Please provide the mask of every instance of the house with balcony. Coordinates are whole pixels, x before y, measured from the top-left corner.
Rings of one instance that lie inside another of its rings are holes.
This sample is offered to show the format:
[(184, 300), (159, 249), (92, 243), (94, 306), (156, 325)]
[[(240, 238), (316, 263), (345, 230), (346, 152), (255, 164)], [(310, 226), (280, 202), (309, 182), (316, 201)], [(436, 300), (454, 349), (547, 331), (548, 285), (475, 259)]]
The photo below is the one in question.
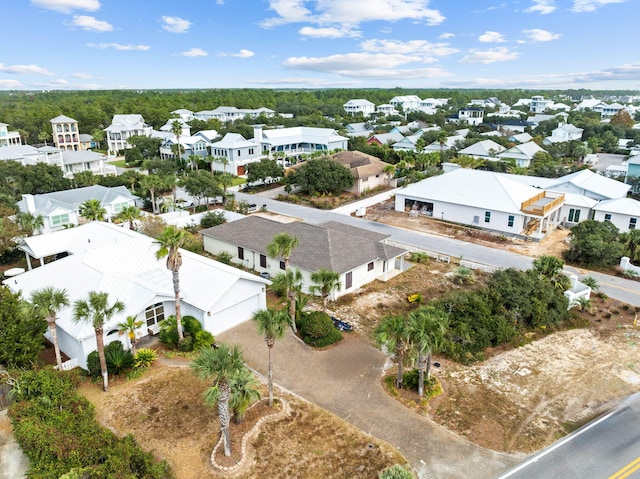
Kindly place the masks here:
[(376, 107), (376, 114), (381, 116), (398, 115), (399, 111), (393, 105), (389, 104), (381, 104)]
[(464, 109), (460, 109), (457, 114), (447, 117), (447, 121), (451, 123), (461, 123), (465, 122), (469, 125), (477, 126), (484, 121), (484, 110), (479, 108), (466, 108)]
[[(134, 332), (137, 338), (157, 334), (165, 318), (175, 314), (176, 306), (171, 271), (166, 268), (166, 260), (155, 257), (158, 247), (153, 238), (106, 222), (94, 221), (83, 225), (44, 235), (24, 238), (18, 247), (30, 258), (40, 259), (41, 266), (3, 281), (5, 286), (27, 298), (34, 291), (53, 285), (67, 292), (70, 305), (62, 308), (57, 314), (56, 333), (60, 349), (81, 367), (86, 369), (86, 358), (96, 347), (95, 329), (88, 323), (73, 321), (73, 305), (77, 300), (85, 299), (91, 290), (107, 293), (110, 301), (120, 300), (126, 307), (123, 311), (114, 315), (104, 326), (104, 344), (120, 339), (128, 349), (130, 345), (127, 336), (119, 334), (117, 325), (131, 315), (143, 324)], [(180, 248), (182, 263), (180, 270), (180, 303), (182, 315), (194, 316), (205, 330), (216, 336), (250, 319), (257, 310), (266, 308), (266, 286), (270, 281)], [(43, 258), (58, 258), (44, 264)]]
[(343, 107), (346, 113), (350, 115), (362, 114), (363, 116), (367, 117), (371, 115), (375, 112), (375, 104), (365, 99), (351, 99), (344, 104)]
[(0, 148), (10, 146), (21, 145), (21, 140), (19, 132), (15, 131), (8, 131), (8, 124), (4, 123), (0, 123)]
[(37, 163), (44, 163), (57, 166), (64, 170), (63, 164), (62, 151), (52, 146), (47, 146), (38, 148), (28, 145), (13, 145), (0, 148), (0, 161), (3, 160), (17, 161), (24, 166), (29, 165), (34, 165)]
[(113, 116), (111, 125), (105, 129), (109, 154), (117, 154), (119, 151), (131, 148), (127, 140), (133, 136), (143, 136), (150, 137), (153, 130), (151, 126), (145, 123), (144, 118), (139, 114), (118, 114)]
[(215, 158), (225, 158), (226, 164), (215, 160), (212, 165), (215, 170), (224, 171), (240, 176), (246, 175), (246, 166), (250, 163), (259, 161), (261, 157), (261, 152), (260, 145), (256, 142), (252, 140), (246, 140), (242, 135), (235, 133), (227, 133), (221, 140), (210, 144), (210, 154)]
[(419, 109), (421, 105), (422, 101), (417, 95), (404, 95), (393, 97), (388, 103), (397, 109), (401, 109), (405, 113)]
[[(201, 135), (187, 136), (181, 136), (179, 138), (180, 147), (182, 151), (181, 158), (188, 160), (193, 155), (204, 157), (208, 155), (209, 149), (211, 143)], [(163, 142), (160, 148), (160, 158), (175, 158), (176, 156), (174, 148), (178, 145), (178, 138), (171, 133)]]
[(540, 95), (536, 95), (532, 97), (529, 103), (529, 111), (533, 113), (543, 113), (548, 110), (554, 108), (554, 101), (547, 99)]
[(135, 206), (139, 198), (128, 191), (126, 187), (122, 186), (110, 188), (98, 185), (36, 195), (22, 194), (22, 200), (17, 203), (19, 211), (23, 213), (30, 213), (36, 216), (42, 216), (44, 220), (44, 227), (42, 233), (47, 233), (75, 226), (81, 223), (80, 207), (86, 200), (98, 200), (106, 210), (105, 219), (110, 220), (118, 215), (124, 206)]
[(267, 246), (276, 234), (287, 233), (291, 236), (298, 238), (298, 246), (293, 250), (289, 259), (289, 268), (300, 271), (303, 279), (301, 291), (308, 293), (314, 284), (311, 280), (311, 274), (323, 268), (339, 273), (340, 289), (333, 292), (334, 298), (350, 293), (376, 279), (385, 281), (399, 272), (396, 266), (396, 261), (400, 262), (406, 250), (386, 244), (387, 235), (333, 221), (320, 224), (311, 224), (299, 221), (284, 223), (258, 216), (253, 215), (243, 219), (213, 227), (201, 231), (205, 251), (215, 255), (225, 252), (231, 254), (231, 261), (248, 269), (273, 276), (284, 271), (284, 263), (280, 257), (276, 258), (270, 257), (267, 252)]
[(264, 155), (272, 155), (276, 153), (282, 153), (288, 157), (293, 156), (306, 155), (316, 153), (322, 153), (327, 154), (335, 150), (348, 150), (348, 138), (341, 136), (333, 129), (327, 128), (305, 127), (300, 127), (265, 129), (263, 131), (262, 125), (254, 125), (254, 135), (253, 142), (260, 146), (260, 153)]
[(80, 151), (80, 142), (78, 125), (78, 121), (63, 115), (57, 117), (50, 120), (52, 128), (52, 135), (55, 146), (61, 150), (66, 151)]
[(605, 102), (599, 102), (598, 104), (593, 106), (592, 109), (594, 112), (598, 112), (601, 116), (601, 120), (609, 120), (616, 114), (621, 110), (625, 108), (625, 106), (621, 104), (616, 102), (617, 103), (608, 104)]
[(275, 116), (275, 111), (265, 107), (263, 107), (256, 109), (241, 109), (231, 106), (220, 106), (212, 110), (205, 110), (194, 113), (193, 117), (197, 119), (205, 121), (213, 119), (223, 122), (236, 121), (246, 117), (253, 118), (257, 118), (262, 115), (269, 118)]
[(169, 120), (158, 130), (167, 133), (172, 133), (173, 122), (178, 121), (182, 129), (181, 138), (183, 134), (186, 137), (191, 136), (191, 126), (187, 122), (187, 121), (181, 118), (174, 118)]

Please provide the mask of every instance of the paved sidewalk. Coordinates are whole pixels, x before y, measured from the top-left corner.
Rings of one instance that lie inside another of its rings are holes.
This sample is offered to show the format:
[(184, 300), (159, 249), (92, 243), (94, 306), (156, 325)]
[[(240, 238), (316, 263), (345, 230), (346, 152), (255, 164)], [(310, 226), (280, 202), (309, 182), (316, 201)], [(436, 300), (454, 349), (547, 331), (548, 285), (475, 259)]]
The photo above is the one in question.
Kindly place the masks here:
[[(367, 340), (356, 333), (345, 335), (345, 340), (326, 351), (316, 351), (304, 344), (288, 332), (284, 339), (277, 341), (273, 351), (274, 361), (274, 383), (324, 408), (346, 420), (368, 433), (391, 444), (400, 450), (417, 471), (421, 479), (490, 479), (525, 457), (493, 452), (471, 444), (405, 407), (387, 395), (379, 382), (387, 356), (369, 345)], [(255, 324), (250, 321), (216, 337), (218, 341), (240, 345), (243, 349), (243, 354), (249, 365), (261, 374), (266, 375), (268, 351), (264, 341), (257, 333)]]

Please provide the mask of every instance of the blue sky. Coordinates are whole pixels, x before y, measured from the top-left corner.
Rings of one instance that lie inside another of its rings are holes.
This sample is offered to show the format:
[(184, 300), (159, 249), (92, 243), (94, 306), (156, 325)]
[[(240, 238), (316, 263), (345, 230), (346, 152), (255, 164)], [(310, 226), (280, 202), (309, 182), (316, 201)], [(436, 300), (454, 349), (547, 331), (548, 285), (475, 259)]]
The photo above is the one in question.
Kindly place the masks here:
[(287, 88), (520, 88), (543, 89), (549, 88), (640, 89), (640, 27), (640, 0), (169, 0), (5, 0), (0, 26), (0, 90), (34, 89)]

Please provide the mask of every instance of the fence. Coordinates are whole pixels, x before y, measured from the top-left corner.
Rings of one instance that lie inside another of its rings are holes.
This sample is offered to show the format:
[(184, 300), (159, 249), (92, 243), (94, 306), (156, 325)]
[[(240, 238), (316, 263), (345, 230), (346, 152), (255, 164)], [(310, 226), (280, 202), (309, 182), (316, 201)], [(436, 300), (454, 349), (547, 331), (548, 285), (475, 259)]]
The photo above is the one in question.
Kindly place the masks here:
[(632, 272), (630, 273), (636, 276), (640, 276), (640, 267), (635, 266), (631, 264), (630, 259), (631, 258), (626, 257), (622, 257), (620, 261), (620, 267), (623, 272)]
[[(77, 358), (72, 358), (67, 361), (63, 362), (61, 365), (61, 370), (66, 371), (72, 370), (73, 369), (79, 366)], [(57, 366), (53, 367), (57, 369)]]
[(450, 263), (452, 258), (448, 255), (446, 255), (436, 252), (419, 248), (394, 241), (386, 240), (385, 243), (399, 248), (404, 249), (410, 252), (416, 252), (423, 253), (432, 258), (442, 262)]

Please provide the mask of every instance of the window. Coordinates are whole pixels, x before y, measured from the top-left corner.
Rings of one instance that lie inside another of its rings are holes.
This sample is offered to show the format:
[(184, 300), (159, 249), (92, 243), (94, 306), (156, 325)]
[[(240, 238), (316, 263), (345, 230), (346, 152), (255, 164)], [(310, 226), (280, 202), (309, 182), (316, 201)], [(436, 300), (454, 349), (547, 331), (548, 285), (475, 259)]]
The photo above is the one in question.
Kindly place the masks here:
[(508, 218), (508, 227), (512, 227), (514, 226), (514, 222), (515, 218), (514, 215), (509, 215)]
[(60, 215), (52, 216), (50, 219), (52, 228), (53, 227), (65, 225), (69, 223), (69, 215), (67, 214), (62, 214)]
[(628, 230), (632, 230), (636, 229), (637, 222), (637, 218), (630, 218)]
[(280, 262), (279, 266), (281, 270), (285, 270), (285, 263), (284, 261), (280, 261)]
[(581, 210), (572, 208), (569, 211), (569, 215), (568, 220), (569, 222), (578, 223), (579, 221), (580, 215), (580, 211)]
[(147, 326), (150, 327), (158, 323), (159, 323), (165, 319), (163, 303), (157, 303), (145, 309), (145, 317)]
[(345, 276), (345, 289), (350, 289), (352, 286), (352, 272), (348, 272)]
[(608, 213), (604, 215), (604, 220), (607, 221), (611, 221), (611, 214), (608, 214)]
[(238, 257), (240, 260), (244, 260), (244, 248), (242, 247), (238, 247)]
[(267, 267), (267, 259), (265, 255), (260, 254), (260, 267), (265, 268)]
[(368, 263), (367, 267), (368, 271), (372, 271), (374, 268), (374, 262), (369, 262), (371, 263)]
[(485, 214), (484, 222), (487, 223), (489, 223), (491, 219), (491, 213), (490, 211), (486, 211)]
[(125, 206), (129, 203), (125, 202), (121, 202), (113, 205), (113, 210), (115, 214), (116, 214), (120, 213)]

